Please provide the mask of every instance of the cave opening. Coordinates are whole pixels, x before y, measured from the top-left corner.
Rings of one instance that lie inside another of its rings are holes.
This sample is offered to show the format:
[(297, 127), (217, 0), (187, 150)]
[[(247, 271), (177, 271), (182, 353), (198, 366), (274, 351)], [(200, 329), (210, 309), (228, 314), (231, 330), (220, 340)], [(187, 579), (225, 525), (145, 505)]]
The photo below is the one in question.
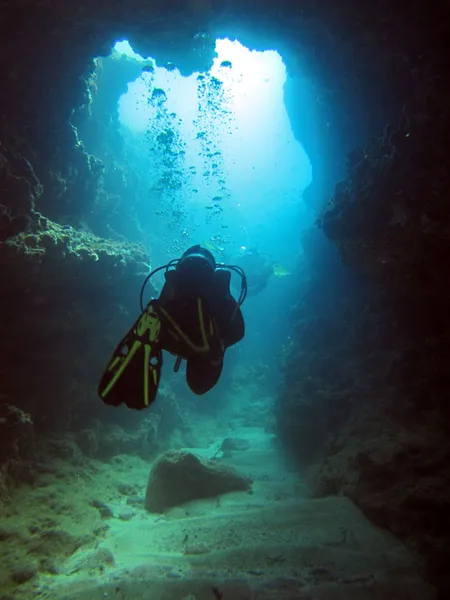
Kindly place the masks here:
[[(125, 39), (116, 42), (110, 55), (96, 60), (96, 66), (89, 83), (90, 107), (77, 127), (87, 152), (102, 160), (103, 170), (98, 198), (88, 222), (93, 232), (114, 239), (142, 243), (150, 255), (152, 267), (165, 264), (197, 242), (207, 247), (219, 262), (236, 264), (253, 251), (265, 256), (274, 266), (262, 296), (253, 297), (252, 290), (259, 274), (247, 273), (250, 289), (247, 309), (243, 306), (248, 324), (246, 337), (239, 351), (241, 360), (268, 361), (276, 347), (284, 345), (288, 323), (283, 306), (291, 289), (291, 274), (302, 257), (298, 242), (299, 234), (311, 225), (314, 215), (303, 200), (303, 192), (312, 182), (312, 167), (307, 154), (293, 133), (284, 101), (284, 88), (287, 77), (285, 64), (277, 50), (249, 50), (236, 39), (216, 39), (214, 60), (207, 71), (182, 74), (174, 63), (158, 64), (154, 58), (140, 56)], [(162, 285), (163, 276), (156, 276), (157, 285)], [(237, 278), (233, 277), (233, 290), (238, 288)]]

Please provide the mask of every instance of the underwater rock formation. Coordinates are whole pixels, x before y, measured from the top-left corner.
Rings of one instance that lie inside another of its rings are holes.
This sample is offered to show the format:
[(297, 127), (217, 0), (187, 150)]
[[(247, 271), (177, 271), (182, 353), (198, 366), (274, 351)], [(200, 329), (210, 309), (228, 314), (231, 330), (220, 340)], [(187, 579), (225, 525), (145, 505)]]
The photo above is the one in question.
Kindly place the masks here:
[[(297, 328), (286, 362), (286, 385), (279, 408), (278, 424), (298, 461), (311, 467), (310, 479), (316, 495), (347, 494), (375, 522), (394, 532), (428, 557), (429, 576), (447, 589), (446, 572), (450, 531), (445, 524), (450, 502), (448, 489), (450, 410), (447, 402), (448, 340), (448, 289), (441, 283), (448, 278), (447, 198), (450, 185), (445, 166), (449, 148), (447, 106), (450, 95), (433, 79), (377, 137), (349, 157), (347, 178), (338, 185), (334, 196), (318, 221), (326, 235), (336, 243), (343, 262), (366, 276), (366, 292), (358, 306), (354, 288), (340, 289), (333, 280), (333, 299), (323, 312), (319, 297), (327, 289), (319, 274), (310, 283), (308, 294), (295, 308)], [(349, 281), (354, 276), (347, 270)]]
[(389, 344), (383, 343), (376, 326), (372, 329), (373, 344), (377, 344), (384, 368), (376, 379), (373, 366), (368, 364), (358, 372), (360, 380), (375, 383), (378, 399), (360, 398), (361, 406), (339, 432), (328, 430), (331, 438), (325, 452), (330, 455), (320, 470), (317, 481), (318, 489), (347, 493), (376, 522), (390, 529), (429, 556), (430, 576), (436, 579), (446, 576), (450, 530), (445, 516), (450, 509), (450, 493), (447, 485), (450, 461), (450, 407), (448, 403), (448, 366), (450, 326), (448, 315), (450, 292), (444, 283), (450, 276), (448, 224), (450, 220), (448, 201), (450, 182), (447, 165), (450, 148), (450, 84), (442, 74), (448, 67), (448, 59), (429, 51), (426, 56), (425, 78), (418, 78), (414, 93), (379, 135), (350, 154), (347, 177), (336, 187), (335, 194), (318, 221), (325, 234), (337, 244), (343, 262), (370, 276), (380, 300), (373, 316), (374, 321), (389, 331)]
[[(314, 465), (309, 473), (316, 495), (343, 493), (352, 498), (372, 520), (394, 532), (428, 557), (429, 576), (449, 589), (447, 576), (449, 528), (443, 523), (450, 506), (450, 496), (446, 484), (450, 459), (448, 385), (449, 291), (442, 283), (448, 279), (448, 192), (450, 184), (446, 166), (449, 149), (449, 125), (450, 85), (442, 75), (447, 65), (439, 46), (442, 41), (436, 28), (436, 39), (425, 52), (420, 70), (410, 69), (415, 85), (379, 133), (348, 156), (346, 173), (317, 223), (338, 248), (342, 262), (366, 276), (365, 293), (358, 305), (354, 289), (331, 286), (318, 274), (311, 283), (308, 292), (294, 310), (298, 314), (296, 332), (286, 362), (286, 382), (279, 408), (278, 424), (297, 459), (305, 465)], [(318, 296), (333, 288), (333, 300), (323, 312)], [(347, 281), (352, 281), (354, 271), (347, 270)]]
[[(147, 272), (149, 264), (148, 258), (143, 248), (132, 244), (122, 244), (94, 236), (87, 231), (77, 230), (70, 226), (61, 226), (38, 214), (31, 231), (27, 233), (19, 233), (2, 243), (0, 256), (1, 276), (0, 282), (2, 287), (15, 289), (16, 283), (14, 278), (26, 280), (30, 288), (38, 284), (44, 288), (57, 287), (66, 292), (69, 286), (76, 290), (84, 286), (89, 288), (110, 286), (116, 288), (120, 287), (117, 281), (127, 276), (143, 276)], [(34, 302), (37, 306), (43, 300)]]
[(0, 188), (2, 192), (0, 207), (0, 242), (23, 231), (28, 231), (30, 227), (30, 220), (38, 199), (42, 195), (43, 188), (36, 176), (32, 165), (27, 159), (23, 157), (17, 149), (0, 142)]
[(169, 508), (181, 505), (192, 500), (216, 497), (220, 495), (235, 491), (249, 491), (251, 487), (251, 480), (237, 473), (232, 468), (221, 465), (214, 461), (202, 461), (194, 455), (187, 452), (180, 452), (175, 451), (165, 453), (155, 462), (150, 473), (146, 491), (145, 506), (149, 512), (163, 512)]
[(86, 79), (89, 92), (89, 102), (78, 109), (72, 119), (87, 152), (101, 161), (102, 171), (96, 188), (93, 192), (92, 208), (85, 216), (85, 221), (96, 235), (121, 241), (129, 239), (143, 243), (148, 241), (149, 232), (140, 222), (137, 208), (148, 194), (146, 173), (136, 165), (136, 157), (125, 142), (119, 118), (118, 99), (127, 92), (128, 84), (137, 79), (142, 72), (142, 65), (131, 57), (114, 54), (108, 57), (96, 58), (92, 74)]
[[(399, 324), (398, 307), (387, 303), (388, 295), (371, 281), (354, 279), (350, 270), (338, 270), (335, 257), (317, 267), (307, 287), (308, 292), (292, 311), (292, 344), (286, 348), (284, 384), (277, 405), (277, 424), (279, 433), (296, 462), (307, 476), (316, 497), (344, 494), (351, 498), (373, 522), (390, 530), (428, 558), (428, 576), (445, 587), (448, 541), (450, 534), (446, 522), (450, 501), (448, 486), (450, 450), (444, 390), (445, 352), (439, 357), (424, 345), (413, 334), (416, 328), (412, 327), (409, 336)], [(325, 294), (323, 273), (327, 274), (334, 294)], [(322, 246), (320, 253), (323, 259), (326, 255)]]
[(148, 269), (149, 260), (143, 249), (137, 246), (97, 238), (88, 232), (58, 225), (39, 215), (33, 223), (33, 231), (18, 234), (2, 243), (0, 249), (0, 284), (2, 288), (0, 307), (3, 315), (1, 333), (8, 351), (3, 358), (2, 392), (6, 399), (31, 413), (36, 428), (70, 429), (88, 407), (92, 418), (91, 400), (95, 393), (95, 383), (106, 356), (128, 325), (130, 307), (137, 304), (141, 280)]

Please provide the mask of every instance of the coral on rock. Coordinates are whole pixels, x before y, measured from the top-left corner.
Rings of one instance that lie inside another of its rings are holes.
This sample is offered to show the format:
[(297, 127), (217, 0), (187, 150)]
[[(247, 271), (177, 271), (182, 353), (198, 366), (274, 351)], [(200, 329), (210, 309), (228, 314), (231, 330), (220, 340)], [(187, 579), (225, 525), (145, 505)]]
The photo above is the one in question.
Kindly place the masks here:
[(138, 246), (98, 238), (89, 233), (58, 225), (39, 215), (33, 223), (33, 232), (19, 234), (0, 243), (0, 280), (3, 291), (0, 306), (3, 315), (1, 333), (8, 350), (3, 361), (5, 375), (2, 379), (3, 390), (8, 400), (31, 412), (37, 428), (53, 426), (64, 429), (73, 425), (74, 419), (80, 418), (83, 404), (89, 403), (95, 395), (96, 381), (108, 354), (132, 322), (133, 316), (130, 311), (138, 310), (139, 289), (144, 275), (149, 269), (149, 259), (144, 249)]
[(142, 277), (147, 273), (150, 266), (148, 257), (144, 248), (140, 246), (96, 237), (88, 231), (78, 230), (70, 226), (62, 226), (52, 222), (38, 213), (32, 225), (33, 231), (18, 234), (0, 244), (0, 258), (2, 285), (14, 288), (15, 283), (14, 278), (27, 281), (30, 287), (37, 283), (44, 288), (50, 289), (55, 285), (66, 290), (73, 287), (76, 293), (81, 293), (81, 287), (87, 286), (91, 289), (98, 286), (106, 290), (110, 287), (120, 289), (123, 278)]

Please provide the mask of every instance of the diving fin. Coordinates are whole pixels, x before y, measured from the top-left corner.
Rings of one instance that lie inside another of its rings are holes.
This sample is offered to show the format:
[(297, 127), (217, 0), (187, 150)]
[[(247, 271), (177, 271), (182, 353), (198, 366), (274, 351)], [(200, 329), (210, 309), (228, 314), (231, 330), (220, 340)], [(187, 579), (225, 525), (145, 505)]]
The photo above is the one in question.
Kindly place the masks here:
[(116, 348), (101, 379), (98, 390), (100, 396), (107, 405), (118, 406), (123, 403), (130, 407), (138, 410), (146, 408), (155, 400), (159, 385), (162, 363), (162, 353), (159, 343), (161, 323), (157, 308), (157, 303), (154, 299), (146, 307), (132, 327)]

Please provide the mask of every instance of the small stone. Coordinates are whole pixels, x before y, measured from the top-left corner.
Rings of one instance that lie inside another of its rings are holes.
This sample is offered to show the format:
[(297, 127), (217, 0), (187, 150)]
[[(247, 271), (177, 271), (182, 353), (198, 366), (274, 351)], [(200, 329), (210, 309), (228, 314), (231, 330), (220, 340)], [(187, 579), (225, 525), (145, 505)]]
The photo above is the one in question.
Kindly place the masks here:
[(134, 513), (132, 512), (121, 512), (118, 517), (120, 520), (125, 521), (129, 521), (134, 517)]
[(103, 519), (110, 518), (114, 516), (114, 514), (111, 508), (107, 506), (104, 502), (95, 499), (91, 501), (91, 505), (99, 510), (100, 515)]
[(155, 462), (150, 473), (146, 490), (145, 507), (150, 512), (161, 513), (172, 507), (181, 505), (192, 500), (215, 497), (227, 493), (235, 491), (248, 491), (251, 487), (251, 479), (241, 475), (233, 469), (219, 465), (213, 461), (201, 460), (196, 456), (188, 452), (169, 451), (162, 455)]

